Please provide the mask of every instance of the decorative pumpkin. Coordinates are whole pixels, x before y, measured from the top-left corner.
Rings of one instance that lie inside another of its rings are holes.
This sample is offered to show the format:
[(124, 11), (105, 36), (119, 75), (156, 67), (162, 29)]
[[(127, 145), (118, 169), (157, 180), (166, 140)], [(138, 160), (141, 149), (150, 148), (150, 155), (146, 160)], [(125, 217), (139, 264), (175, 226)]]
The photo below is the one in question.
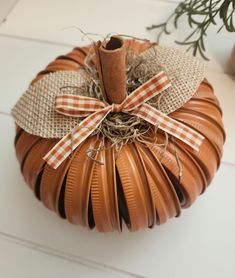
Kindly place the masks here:
[[(56, 212), (60, 217), (65, 218), (71, 223), (78, 224), (91, 228), (96, 227), (100, 232), (122, 231), (122, 222), (126, 224), (130, 231), (136, 231), (142, 228), (151, 228), (155, 225), (164, 223), (169, 218), (180, 216), (181, 209), (191, 206), (198, 196), (203, 193), (211, 181), (220, 164), (225, 136), (220, 105), (211, 86), (201, 73), (196, 82), (192, 81), (195, 76), (194, 70), (200, 71), (201, 67), (196, 59), (192, 62), (191, 72), (187, 71), (186, 63), (189, 58), (188, 54), (180, 54), (179, 60), (170, 60), (156, 55), (156, 60), (149, 60), (149, 64), (130, 80), (126, 76), (130, 75), (131, 67), (126, 66), (129, 55), (137, 61), (144, 61), (145, 54), (149, 51), (156, 51), (161, 47), (146, 41), (129, 40), (113, 37), (107, 42), (101, 42), (85, 47), (76, 47), (68, 54), (60, 56), (36, 76), (28, 89), (35, 90), (35, 97), (39, 96), (36, 86), (46, 87), (43, 96), (49, 95), (53, 88), (60, 88), (59, 94), (63, 94), (67, 90), (73, 95), (78, 95), (80, 84), (76, 85), (77, 79), (72, 75), (86, 68), (89, 63), (99, 83), (99, 90), (92, 85), (89, 89), (92, 95), (94, 89), (109, 103), (120, 104), (126, 97), (157, 73), (156, 69), (165, 71), (171, 71), (169, 78), (177, 90), (182, 79), (186, 88), (181, 89), (187, 93), (189, 86), (192, 93), (182, 101), (179, 90), (177, 97), (179, 103), (172, 109), (167, 106), (171, 96), (171, 88), (167, 89), (168, 98), (162, 111), (171, 118), (204, 137), (197, 151), (180, 140), (158, 128), (134, 116), (137, 123), (133, 127), (134, 132), (143, 129), (143, 133), (136, 141), (132, 133), (131, 140), (124, 139), (117, 147), (107, 135), (106, 125), (102, 123), (103, 133), (97, 132), (99, 127), (77, 146), (68, 155), (56, 169), (45, 161), (45, 157), (64, 135), (81, 122), (81, 119), (60, 114), (54, 111), (49, 113), (46, 107), (50, 99), (42, 101), (38, 98), (35, 104), (26, 92), (26, 96), (16, 104), (12, 112), (16, 122), (16, 130), (15, 145), (17, 158), (20, 164), (22, 173), (26, 182), (47, 208)], [(120, 113), (129, 120), (134, 115), (127, 115), (115, 107), (105, 122), (112, 121), (113, 115)], [(184, 59), (185, 68), (176, 68), (169, 70), (171, 63), (181, 65), (180, 59)], [(117, 127), (115, 121), (113, 134), (118, 134), (113, 140), (120, 139), (121, 127)], [(59, 80), (64, 72), (71, 75), (65, 83)], [(53, 78), (58, 78), (58, 85), (47, 89)], [(152, 75), (145, 75), (153, 64), (157, 64)], [(40, 109), (44, 109), (48, 115), (39, 119)], [(161, 103), (163, 92), (157, 100)], [(54, 94), (53, 103), (49, 109), (54, 109)], [(29, 110), (33, 107), (31, 114), (27, 114)], [(52, 133), (56, 130), (62, 134)], [(166, 55), (170, 56), (166, 47)], [(170, 78), (176, 74), (176, 79)], [(46, 135), (48, 126), (50, 130)], [(51, 119), (52, 115), (57, 120)], [(62, 124), (58, 127), (60, 120)]]

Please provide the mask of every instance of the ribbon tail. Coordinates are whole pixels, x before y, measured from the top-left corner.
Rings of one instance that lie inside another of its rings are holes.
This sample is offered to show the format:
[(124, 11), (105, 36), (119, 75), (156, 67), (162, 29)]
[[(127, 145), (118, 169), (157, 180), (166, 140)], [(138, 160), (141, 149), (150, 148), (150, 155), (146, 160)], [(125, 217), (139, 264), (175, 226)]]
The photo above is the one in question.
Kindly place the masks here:
[(201, 145), (204, 138), (205, 137), (191, 128), (182, 123), (171, 118), (153, 107), (147, 104), (143, 104), (143, 105), (136, 109), (131, 112), (131, 114), (135, 115), (154, 125), (158, 125), (158, 127), (162, 130), (175, 137), (181, 141), (188, 145), (195, 150), (198, 151), (200, 146)]
[(64, 160), (90, 135), (91, 135), (93, 131), (97, 128), (111, 110), (108, 106), (105, 108), (97, 111), (86, 118), (78, 125), (68, 134), (59, 141), (43, 158), (52, 168), (57, 169)]

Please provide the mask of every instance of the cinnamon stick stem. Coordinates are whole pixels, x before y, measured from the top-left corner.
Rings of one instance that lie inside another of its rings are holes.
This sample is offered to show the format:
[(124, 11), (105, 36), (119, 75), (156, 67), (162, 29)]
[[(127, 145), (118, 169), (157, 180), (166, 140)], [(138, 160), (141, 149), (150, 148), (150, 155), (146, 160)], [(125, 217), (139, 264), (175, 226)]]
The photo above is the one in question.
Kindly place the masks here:
[(125, 55), (126, 57), (124, 42), (120, 37), (112, 36), (106, 44), (99, 42), (95, 45), (95, 50), (97, 62), (97, 68), (99, 75), (102, 90), (104, 98), (110, 103), (121, 103), (125, 99), (126, 95), (126, 66)]

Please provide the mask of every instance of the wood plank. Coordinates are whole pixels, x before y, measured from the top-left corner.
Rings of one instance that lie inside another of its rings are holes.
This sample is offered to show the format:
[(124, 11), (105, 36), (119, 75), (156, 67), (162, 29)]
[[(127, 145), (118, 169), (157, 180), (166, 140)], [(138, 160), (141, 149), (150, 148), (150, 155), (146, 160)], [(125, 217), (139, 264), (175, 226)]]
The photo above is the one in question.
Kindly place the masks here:
[[(123, 0), (116, 1), (112, 0), (100, 0), (99, 5), (95, 5), (93, 0), (88, 0), (82, 4), (78, 1), (74, 0), (67, 1), (63, 0), (58, 1), (54, 0), (49, 1), (45, 0), (37, 1), (25, 0), (21, 0), (15, 8), (10, 14), (7, 21), (0, 27), (0, 34), (19, 36), (32, 39), (49, 41), (77, 45), (84, 44), (91, 41), (85, 37), (75, 28), (70, 26), (76, 26), (86, 32), (90, 32), (105, 35), (111, 32), (126, 34), (153, 40), (156, 38), (156, 32), (149, 32), (145, 30), (146, 26), (163, 22), (175, 8), (176, 3), (165, 1), (139, 0), (131, 0), (127, 1)], [(222, 72), (233, 73), (229, 62), (229, 58), (231, 50), (234, 44), (234, 34), (223, 31), (216, 36), (217, 27), (213, 26), (208, 32), (207, 41), (207, 51), (208, 55), (211, 60), (208, 64), (209, 67)], [(187, 23), (187, 19), (183, 19), (177, 31), (173, 31), (172, 36), (164, 37), (162, 43), (168, 45), (174, 45), (174, 47), (180, 47), (174, 44), (174, 40), (182, 40), (191, 31)], [(98, 39), (95, 35), (92, 39)]]
[(21, 278), (33, 276), (34, 278), (49, 277), (55, 277), (59, 278), (66, 277), (74, 278), (81, 277), (114, 278), (123, 277), (131, 277), (128, 275), (123, 275), (119, 273), (115, 274), (115, 273), (101, 271), (101, 270), (83, 265), (73, 261), (68, 258), (64, 258), (59, 254), (54, 255), (48, 252), (48, 250), (40, 250), (37, 245), (30, 246), (21, 241), (5, 236), (0, 235), (0, 276), (6, 278), (10, 278), (14, 277)]

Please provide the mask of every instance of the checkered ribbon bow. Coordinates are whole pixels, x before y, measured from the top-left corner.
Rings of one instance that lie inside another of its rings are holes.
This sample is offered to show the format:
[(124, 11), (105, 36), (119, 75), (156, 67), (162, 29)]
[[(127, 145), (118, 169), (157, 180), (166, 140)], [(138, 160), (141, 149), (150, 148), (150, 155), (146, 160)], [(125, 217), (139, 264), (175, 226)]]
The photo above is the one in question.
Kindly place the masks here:
[(150, 99), (157, 95), (171, 86), (170, 82), (164, 72), (160, 72), (144, 84), (139, 87), (128, 96), (125, 99), (121, 104), (109, 104), (94, 98), (68, 94), (55, 96), (55, 111), (63, 115), (73, 117), (86, 117), (83, 121), (78, 124), (73, 130), (59, 141), (47, 154), (44, 159), (49, 165), (55, 169), (70, 155), (72, 151), (78, 147), (100, 124), (110, 112), (123, 112), (140, 117), (141, 118), (153, 125), (157, 125), (160, 129), (177, 138), (198, 151), (198, 149), (204, 138), (203, 136), (185, 125), (173, 119), (146, 103)]

